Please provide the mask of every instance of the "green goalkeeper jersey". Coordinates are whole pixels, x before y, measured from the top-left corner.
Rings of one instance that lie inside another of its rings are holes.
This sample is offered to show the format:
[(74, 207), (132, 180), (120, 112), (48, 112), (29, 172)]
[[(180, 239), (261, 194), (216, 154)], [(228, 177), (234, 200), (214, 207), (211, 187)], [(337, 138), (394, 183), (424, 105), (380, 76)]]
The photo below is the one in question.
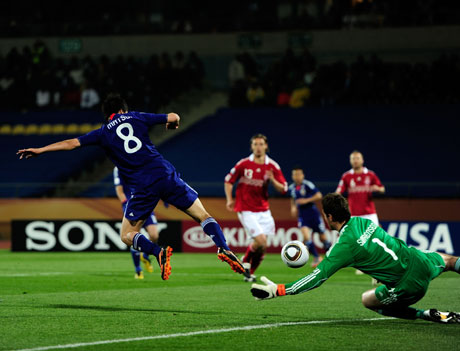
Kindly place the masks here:
[(344, 226), (341, 230), (336, 244), (329, 250), (324, 259), (312, 273), (294, 282), (285, 285), (286, 290), (286, 294), (298, 294), (318, 287), (338, 270), (345, 267), (353, 267), (362, 271), (388, 286), (394, 286), (402, 277), (406, 271), (410, 259), (411, 251), (405, 243), (401, 240), (388, 235), (385, 231), (370, 220), (358, 217), (352, 217)]

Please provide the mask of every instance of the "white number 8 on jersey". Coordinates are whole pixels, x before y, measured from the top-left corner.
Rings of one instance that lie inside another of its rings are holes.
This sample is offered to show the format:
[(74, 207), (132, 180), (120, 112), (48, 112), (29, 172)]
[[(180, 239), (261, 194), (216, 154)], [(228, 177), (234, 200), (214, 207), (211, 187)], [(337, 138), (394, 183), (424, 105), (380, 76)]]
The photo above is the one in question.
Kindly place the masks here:
[[(140, 139), (134, 136), (134, 132), (131, 124), (129, 123), (124, 123), (117, 127), (116, 132), (119, 137), (123, 140), (124, 140), (124, 148), (127, 153), (131, 154), (136, 152), (142, 147), (142, 143)], [(124, 128), (128, 129), (128, 134), (126, 135), (123, 134), (122, 131)], [(135, 146), (131, 148), (129, 145), (130, 141), (134, 142)]]

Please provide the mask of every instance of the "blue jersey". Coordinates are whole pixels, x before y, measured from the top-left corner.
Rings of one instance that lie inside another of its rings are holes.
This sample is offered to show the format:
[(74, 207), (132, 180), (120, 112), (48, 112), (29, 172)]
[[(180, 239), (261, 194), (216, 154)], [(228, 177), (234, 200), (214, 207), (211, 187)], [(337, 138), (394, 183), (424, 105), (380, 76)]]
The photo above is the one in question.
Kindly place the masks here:
[(164, 159), (150, 140), (148, 132), (150, 127), (156, 124), (167, 124), (167, 114), (154, 114), (138, 112), (133, 111), (122, 114), (115, 114), (111, 120), (106, 124), (102, 125), (99, 129), (92, 131), (78, 138), (80, 142), (81, 146), (94, 145), (99, 145), (104, 149), (107, 155), (116, 166), (123, 181), (128, 184), (132, 192), (140, 191), (153, 184), (158, 180), (171, 175), (175, 173), (175, 169), (171, 163)]
[[(303, 180), (303, 181), (299, 186), (294, 183), (289, 186), (289, 192), (291, 197), (294, 201), (298, 199), (306, 198), (310, 198), (316, 194), (319, 191), (313, 183), (307, 180)], [(310, 201), (310, 203), (302, 205), (297, 205), (299, 216), (308, 214), (313, 213), (315, 214), (319, 212), (314, 203)]]
[[(314, 203), (312, 202), (306, 204), (300, 205), (296, 205), (298, 210), (298, 224), (299, 228), (306, 226), (310, 228), (315, 232), (324, 233), (326, 229), (323, 220), (319, 211)], [(289, 191), (291, 196), (294, 201), (298, 199), (306, 198), (310, 198), (315, 195), (319, 191), (313, 183), (307, 180), (303, 180), (303, 181), (299, 186), (294, 183), (289, 186)]]
[(114, 187), (121, 186), (123, 187), (123, 191), (126, 198), (127, 199), (129, 199), (131, 196), (131, 191), (128, 185), (125, 183), (120, 175), (117, 167), (114, 167), (113, 174)]
[[(131, 192), (129, 188), (120, 175), (117, 167), (114, 167), (113, 174), (114, 184), (115, 188), (117, 186), (122, 186), (126, 199), (130, 200), (131, 196)], [(148, 217), (144, 223), (143, 228), (147, 228), (150, 225), (155, 225), (158, 223), (154, 212), (152, 211), (151, 215)], [(123, 213), (125, 213), (127, 202), (123, 203), (122, 204)]]

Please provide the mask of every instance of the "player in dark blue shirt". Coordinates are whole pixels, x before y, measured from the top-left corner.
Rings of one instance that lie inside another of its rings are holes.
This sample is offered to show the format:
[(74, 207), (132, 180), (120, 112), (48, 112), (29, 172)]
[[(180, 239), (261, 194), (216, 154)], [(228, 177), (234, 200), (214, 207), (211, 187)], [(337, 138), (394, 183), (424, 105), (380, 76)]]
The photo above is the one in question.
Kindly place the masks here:
[[(127, 202), (131, 195), (131, 192), (129, 188), (125, 183), (120, 175), (117, 167), (114, 167), (113, 174), (113, 178), (116, 194), (122, 205), (123, 214), (125, 213)], [(148, 272), (153, 272), (153, 267), (150, 259), (148, 254), (140, 252), (131, 248), (130, 250), (133, 261), (135, 268), (135, 279), (144, 279), (143, 272), (140, 263), (142, 261), (145, 267)], [(152, 242), (157, 243), (159, 235), (157, 227), (158, 222), (153, 211), (150, 216), (145, 220), (143, 227), (147, 232), (148, 236)]]
[(321, 240), (326, 251), (331, 247), (330, 243), (327, 239), (325, 233), (326, 230), (324, 222), (320, 213), (314, 202), (322, 199), (322, 194), (313, 183), (305, 179), (303, 169), (299, 167), (295, 167), (292, 171), (292, 179), (294, 183), (291, 184), (288, 191), (291, 197), (291, 213), (293, 216), (298, 218), (298, 225), (303, 235), (305, 244), (308, 248), (313, 257), (312, 267), (315, 267), (319, 264), (320, 260), (318, 253), (312, 240), (312, 236), (314, 232), (319, 233)]
[(235, 272), (242, 274), (244, 270), (242, 263), (227, 246), (222, 230), (214, 218), (206, 211), (198, 197), (198, 193), (182, 180), (172, 164), (163, 158), (150, 140), (148, 132), (150, 127), (157, 124), (165, 124), (167, 129), (178, 129), (180, 118), (176, 113), (162, 114), (153, 114), (132, 111), (128, 113), (128, 107), (125, 101), (120, 95), (110, 94), (103, 103), (102, 109), (106, 122), (99, 128), (79, 137), (62, 141), (39, 148), (31, 148), (19, 150), (20, 159), (32, 157), (46, 152), (66, 150), (71, 150), (81, 146), (98, 145), (104, 149), (107, 155), (117, 167), (120, 174), (131, 190), (131, 195), (127, 203), (121, 230), (121, 238), (124, 243), (139, 251), (154, 255), (157, 259), (161, 269), (162, 280), (168, 279), (171, 272), (170, 259), (172, 248), (168, 247), (163, 248), (149, 240), (139, 232), (144, 222), (152, 212), (160, 199), (174, 206), (183, 211), (200, 223), (205, 233), (210, 236), (218, 248), (218, 259), (228, 263)]

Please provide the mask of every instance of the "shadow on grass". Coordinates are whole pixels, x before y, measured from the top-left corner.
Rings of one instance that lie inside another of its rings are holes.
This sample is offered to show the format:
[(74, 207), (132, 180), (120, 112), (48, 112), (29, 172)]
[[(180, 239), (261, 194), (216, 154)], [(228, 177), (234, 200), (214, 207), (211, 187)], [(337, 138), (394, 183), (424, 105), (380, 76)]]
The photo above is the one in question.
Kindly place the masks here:
[(155, 309), (149, 308), (135, 308), (123, 307), (107, 306), (83, 305), (61, 304), (42, 305), (42, 307), (49, 308), (66, 309), (85, 310), (104, 311), (111, 312), (123, 311), (126, 312), (146, 312), (177, 313), (200, 314), (218, 315), (222, 312), (214, 312), (182, 310)]
[[(85, 310), (94, 311), (117, 312), (153, 312), (162, 313), (185, 314), (210, 315), (222, 316), (222, 311), (205, 311), (201, 310), (199, 311), (172, 309), (165, 309), (143, 308), (135, 308), (123, 307), (107, 306), (85, 305), (63, 304), (52, 304), (48, 305), (43, 305), (38, 308), (62, 309)], [(273, 317), (284, 317), (284, 315), (278, 314), (263, 314), (262, 318)], [(247, 316), (247, 313), (236, 313), (232, 312), (232, 315), (242, 315)]]

